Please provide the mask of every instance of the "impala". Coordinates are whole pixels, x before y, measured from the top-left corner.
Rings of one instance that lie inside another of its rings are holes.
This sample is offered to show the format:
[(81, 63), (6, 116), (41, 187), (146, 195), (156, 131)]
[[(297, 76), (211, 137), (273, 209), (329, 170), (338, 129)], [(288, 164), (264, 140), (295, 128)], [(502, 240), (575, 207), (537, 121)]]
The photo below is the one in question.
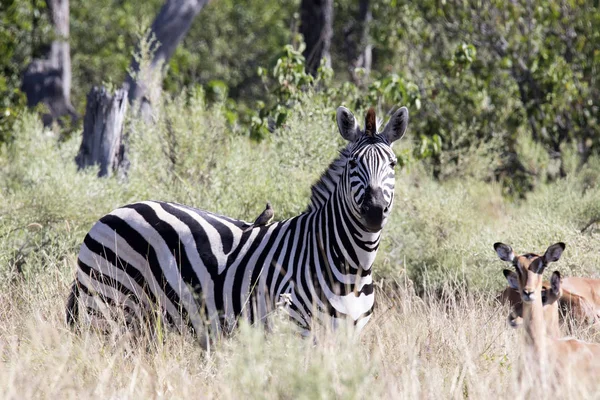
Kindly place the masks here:
[(600, 320), (600, 279), (596, 279), (579, 277), (567, 277), (562, 279), (561, 284), (562, 294), (560, 299), (561, 305), (563, 304), (569, 309), (576, 320), (598, 325)]
[[(560, 294), (556, 296), (549, 292), (550, 283), (544, 280), (542, 284), (542, 295), (544, 314), (546, 322), (549, 327), (549, 335), (560, 338), (559, 324), (552, 309), (557, 308), (562, 311), (558, 315), (563, 317), (563, 322), (574, 321), (578, 323), (599, 324), (600, 315), (599, 307), (600, 294), (593, 293), (597, 286), (600, 291), (600, 285), (595, 286), (600, 280), (586, 278), (571, 277), (562, 279)], [(522, 307), (521, 298), (519, 293), (516, 273), (506, 269), (502, 271), (509, 285), (496, 297), (501, 304), (509, 304), (511, 311), (507, 320), (512, 327), (519, 327), (522, 323)], [(532, 256), (532, 252), (527, 255)]]
[[(600, 360), (600, 345), (569, 338), (559, 339), (547, 336), (547, 332), (542, 300), (542, 275), (548, 264), (559, 260), (565, 248), (565, 244), (560, 242), (550, 246), (542, 256), (528, 254), (520, 256), (515, 254), (510, 246), (502, 243), (495, 243), (494, 247), (499, 257), (504, 261), (511, 262), (515, 268), (518, 290), (521, 297), (523, 312), (523, 320), (525, 344), (531, 351), (535, 364), (527, 364), (527, 368), (538, 367), (537, 372), (548, 367), (547, 362), (552, 362), (552, 367), (559, 367), (560, 371), (565, 373), (573, 371), (577, 377), (587, 376), (590, 372), (590, 368), (594, 367), (598, 368), (598, 360)], [(550, 296), (560, 296), (561, 286), (561, 280), (559, 272), (555, 271), (551, 278), (549, 292)], [(556, 318), (558, 312), (556, 308)]]
[[(518, 285), (518, 277), (516, 273), (510, 270), (504, 269), (503, 273), (507, 280), (508, 286), (498, 297), (499, 301), (504, 304), (509, 303), (511, 310), (508, 317), (508, 321), (511, 326), (515, 328), (523, 324), (523, 307)], [(551, 289), (549, 282), (542, 282), (542, 295), (543, 313), (546, 326), (546, 332), (548, 336), (557, 338), (562, 336), (558, 318), (559, 314), (558, 310), (560, 293), (554, 293)]]

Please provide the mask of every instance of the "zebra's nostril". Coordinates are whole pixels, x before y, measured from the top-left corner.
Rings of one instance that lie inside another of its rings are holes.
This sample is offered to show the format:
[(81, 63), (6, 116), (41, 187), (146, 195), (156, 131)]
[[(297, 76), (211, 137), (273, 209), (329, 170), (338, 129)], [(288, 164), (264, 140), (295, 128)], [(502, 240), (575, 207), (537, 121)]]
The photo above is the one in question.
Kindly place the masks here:
[(384, 213), (388, 213), (389, 211), (389, 206), (386, 206), (384, 209)]

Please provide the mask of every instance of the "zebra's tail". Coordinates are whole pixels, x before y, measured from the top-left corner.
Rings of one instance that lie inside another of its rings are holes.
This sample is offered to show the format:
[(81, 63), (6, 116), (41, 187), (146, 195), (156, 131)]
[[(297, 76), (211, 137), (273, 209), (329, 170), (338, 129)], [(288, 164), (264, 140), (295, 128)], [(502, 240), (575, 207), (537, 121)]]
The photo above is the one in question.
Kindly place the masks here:
[(71, 286), (71, 291), (69, 295), (67, 300), (66, 311), (66, 323), (72, 328), (76, 326), (78, 315), (78, 307), (79, 287), (76, 279)]

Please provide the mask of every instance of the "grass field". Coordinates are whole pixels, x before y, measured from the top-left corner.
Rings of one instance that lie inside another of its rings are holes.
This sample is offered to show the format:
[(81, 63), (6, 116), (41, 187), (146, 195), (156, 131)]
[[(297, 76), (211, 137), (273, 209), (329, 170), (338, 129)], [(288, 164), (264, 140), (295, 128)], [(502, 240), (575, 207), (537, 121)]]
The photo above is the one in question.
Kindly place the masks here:
[[(296, 109), (286, 131), (260, 143), (226, 133), (226, 121), (219, 108), (205, 106), (201, 93), (167, 103), (153, 126), (129, 120), (132, 168), (127, 179), (97, 179), (94, 171), (77, 172), (74, 161), (80, 138), (59, 141), (32, 116), (26, 116), (18, 123), (15, 143), (0, 149), (0, 398), (240, 398), (247, 396), (262, 398), (484, 398), (528, 398), (539, 391), (558, 398), (600, 396), (595, 386), (583, 387), (569, 374), (556, 378), (550, 370), (542, 376), (531, 376), (518, 365), (522, 352), (518, 332), (506, 326), (507, 309), (493, 300), (505, 283), (501, 271), (505, 266), (492, 250), (495, 241), (510, 243), (517, 252), (542, 252), (550, 243), (566, 241), (567, 251), (554, 267), (564, 275), (597, 276), (600, 263), (600, 231), (595, 224), (581, 230), (600, 216), (600, 160), (592, 159), (586, 167), (577, 171), (574, 151), (564, 149), (568, 177), (552, 183), (541, 182), (525, 201), (510, 201), (502, 196), (502, 187), (482, 181), (497, 161), (481, 148), (464, 157), (460, 173), (442, 182), (431, 179), (424, 165), (415, 162), (397, 173), (396, 204), (374, 267), (378, 287), (375, 315), (357, 340), (347, 332), (315, 332), (316, 340), (301, 340), (283, 318), (268, 335), (259, 328), (242, 325), (233, 338), (222, 341), (206, 355), (190, 336), (170, 334), (161, 342), (99, 336), (93, 332), (73, 333), (64, 325), (64, 308), (79, 246), (94, 221), (118, 205), (145, 199), (170, 200), (248, 220), (258, 214), (268, 199), (275, 207), (278, 219), (297, 215), (307, 206), (311, 183), (321, 174), (343, 144), (331, 116), (334, 110), (324, 106), (312, 107), (318, 111)], [(600, 341), (593, 331), (583, 327), (574, 334), (583, 339)], [(540, 151), (524, 141), (533, 162), (540, 162)], [(407, 135), (398, 151), (412, 148), (410, 124)], [(173, 127), (171, 135), (166, 130), (167, 117)]]

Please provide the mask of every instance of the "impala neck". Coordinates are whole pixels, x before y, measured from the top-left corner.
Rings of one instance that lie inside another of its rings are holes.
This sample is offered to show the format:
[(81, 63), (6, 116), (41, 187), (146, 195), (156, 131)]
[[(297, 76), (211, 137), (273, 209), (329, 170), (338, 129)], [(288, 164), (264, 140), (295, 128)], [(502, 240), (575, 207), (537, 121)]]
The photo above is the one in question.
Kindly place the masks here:
[(523, 302), (523, 320), (525, 340), (526, 345), (532, 350), (534, 359), (542, 362), (545, 356), (546, 336), (546, 329), (544, 317), (544, 312), (542, 304), (541, 289), (535, 292), (535, 301), (531, 303), (527, 302)]
[(553, 338), (560, 338), (560, 330), (558, 306), (558, 300), (553, 303), (543, 307), (544, 321), (546, 325), (546, 332), (548, 337)]

